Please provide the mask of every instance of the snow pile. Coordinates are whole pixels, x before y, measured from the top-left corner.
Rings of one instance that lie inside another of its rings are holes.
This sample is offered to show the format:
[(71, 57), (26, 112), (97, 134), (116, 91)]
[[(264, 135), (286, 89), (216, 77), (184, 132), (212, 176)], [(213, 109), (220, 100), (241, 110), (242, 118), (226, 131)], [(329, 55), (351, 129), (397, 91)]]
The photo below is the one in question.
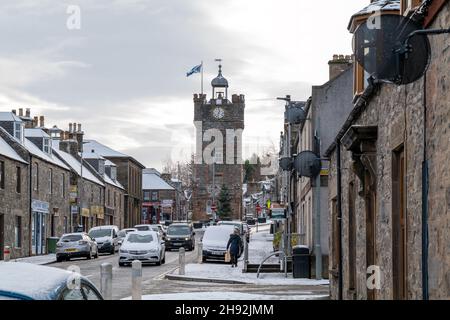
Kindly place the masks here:
[[(43, 265), (51, 263), (56, 262), (56, 254), (47, 254), (49, 255), (44, 255), (34, 256), (22, 258), (12, 259), (11, 262), (20, 262), (33, 264), (38, 265)], [(0, 261), (0, 263), (4, 263), (4, 261)]]
[[(141, 300), (305, 300), (322, 299), (326, 299), (329, 297), (325, 295), (273, 295), (253, 294), (238, 292), (196, 292), (176, 293), (164, 294), (144, 295)], [(130, 300), (131, 296), (123, 299), (124, 300)]]

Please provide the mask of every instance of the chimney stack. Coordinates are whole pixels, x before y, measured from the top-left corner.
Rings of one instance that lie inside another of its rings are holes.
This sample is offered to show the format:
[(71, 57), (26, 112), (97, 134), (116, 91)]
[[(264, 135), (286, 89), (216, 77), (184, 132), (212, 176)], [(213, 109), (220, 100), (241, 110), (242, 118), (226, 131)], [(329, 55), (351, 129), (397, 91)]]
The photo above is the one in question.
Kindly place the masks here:
[(22, 117), (23, 115), (23, 108), (19, 108), (19, 116)]
[(17, 115), (16, 112), (15, 108), (14, 110), (13, 108), (12, 113), (15, 115)]
[(44, 116), (40, 116), (39, 118), (40, 124), (38, 125), (42, 128), (46, 127), (45, 126), (44, 120), (45, 120)]
[(77, 125), (77, 123), (73, 123), (73, 133), (77, 132), (76, 131)]
[(332, 60), (328, 62), (329, 66), (329, 80), (331, 80), (337, 77), (338, 76), (348, 68), (352, 63), (352, 56), (350, 55), (340, 55), (334, 54)]
[(81, 124), (78, 124), (78, 132), (81, 132)]
[(73, 132), (72, 131), (72, 123), (69, 123), (69, 133)]
[(26, 117), (30, 118), (31, 114), (30, 108), (26, 108)]
[(36, 115), (33, 120), (33, 122), (32, 127), (35, 128), (38, 126), (38, 118)]

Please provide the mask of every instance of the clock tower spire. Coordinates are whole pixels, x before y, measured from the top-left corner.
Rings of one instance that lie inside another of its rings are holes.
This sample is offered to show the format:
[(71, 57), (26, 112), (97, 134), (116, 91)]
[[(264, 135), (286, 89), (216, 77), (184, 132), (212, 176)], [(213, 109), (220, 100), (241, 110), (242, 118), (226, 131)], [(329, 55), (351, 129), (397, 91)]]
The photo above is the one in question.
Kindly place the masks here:
[[(211, 100), (207, 100), (206, 94), (194, 94), (194, 123), (197, 129), (195, 162), (194, 167), (194, 184), (192, 197), (193, 205), (193, 220), (208, 220), (216, 217), (220, 219), (220, 205), (217, 201), (221, 190), (225, 185), (231, 197), (232, 215), (228, 218), (241, 219), (243, 207), (242, 200), (243, 168), (242, 163), (242, 135), (244, 127), (244, 120), (245, 100), (244, 95), (233, 94), (230, 101), (228, 97), (229, 82), (222, 74), (222, 65), (219, 65), (218, 76), (211, 80), (212, 92)], [(215, 206), (218, 212), (213, 211)]]

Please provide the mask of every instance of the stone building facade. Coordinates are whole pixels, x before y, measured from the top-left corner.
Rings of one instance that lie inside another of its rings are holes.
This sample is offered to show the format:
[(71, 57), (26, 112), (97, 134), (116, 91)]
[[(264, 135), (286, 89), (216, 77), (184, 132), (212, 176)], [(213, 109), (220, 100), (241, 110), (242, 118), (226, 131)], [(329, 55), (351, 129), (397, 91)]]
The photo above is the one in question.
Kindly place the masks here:
[(30, 251), (30, 235), (29, 212), (30, 205), (29, 196), (29, 175), (27, 158), (27, 151), (18, 144), (13, 142), (14, 138), (7, 133), (1, 126), (0, 128), (0, 260), (3, 260), (4, 247), (9, 245), (12, 259), (29, 255)]
[(142, 221), (142, 171), (145, 167), (135, 159), (127, 155), (112, 149), (94, 140), (86, 140), (84, 147), (85, 153), (94, 152), (98, 154), (116, 165), (117, 180), (125, 190), (124, 207), (124, 227), (128, 228), (141, 223)]
[(197, 134), (195, 163), (194, 168), (194, 183), (192, 199), (194, 220), (209, 220), (215, 216), (210, 207), (214, 204), (218, 208), (218, 199), (221, 189), (225, 184), (231, 197), (232, 218), (237, 219), (242, 218), (243, 210), (243, 202), (242, 189), (243, 179), (242, 146), (242, 133), (244, 129), (244, 120), (245, 100), (244, 95), (232, 95), (232, 99), (228, 101), (228, 82), (222, 75), (221, 66), (219, 66), (219, 75), (211, 81), (213, 92), (212, 98), (208, 102), (205, 94), (194, 94), (194, 122)]
[[(431, 60), (426, 76), (408, 85), (398, 86), (391, 84), (367, 84), (362, 93), (356, 96), (354, 107), (335, 140), (325, 154), (330, 157), (329, 187), (330, 229), (330, 248), (332, 258), (330, 264), (330, 285), (332, 298), (361, 299), (450, 299), (450, 265), (449, 238), (450, 208), (449, 204), (450, 176), (445, 164), (450, 155), (449, 95), (450, 42), (447, 36), (430, 36)], [(428, 8), (425, 12), (424, 27), (438, 29), (448, 27), (450, 20), (450, 1), (427, 1)], [(374, 272), (379, 280), (367, 285), (369, 278)], [(353, 16), (351, 25), (358, 16)]]

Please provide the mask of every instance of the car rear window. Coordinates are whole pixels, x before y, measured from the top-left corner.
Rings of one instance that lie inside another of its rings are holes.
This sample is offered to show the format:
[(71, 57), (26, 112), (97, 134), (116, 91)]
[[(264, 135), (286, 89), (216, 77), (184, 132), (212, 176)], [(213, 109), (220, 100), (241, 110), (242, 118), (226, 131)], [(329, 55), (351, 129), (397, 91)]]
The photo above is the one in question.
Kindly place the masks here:
[(129, 234), (127, 239), (126, 241), (130, 243), (149, 243), (153, 241), (153, 237), (151, 234), (147, 234), (143, 235), (143, 234), (142, 234), (133, 233)]
[(168, 235), (186, 235), (190, 234), (190, 228), (187, 226), (178, 226), (170, 225), (168, 229)]
[(63, 237), (62, 237), (61, 241), (64, 242), (72, 242), (82, 240), (82, 235), (68, 235)]
[(135, 228), (139, 231), (149, 231), (150, 229), (150, 227), (148, 226), (138, 226)]

